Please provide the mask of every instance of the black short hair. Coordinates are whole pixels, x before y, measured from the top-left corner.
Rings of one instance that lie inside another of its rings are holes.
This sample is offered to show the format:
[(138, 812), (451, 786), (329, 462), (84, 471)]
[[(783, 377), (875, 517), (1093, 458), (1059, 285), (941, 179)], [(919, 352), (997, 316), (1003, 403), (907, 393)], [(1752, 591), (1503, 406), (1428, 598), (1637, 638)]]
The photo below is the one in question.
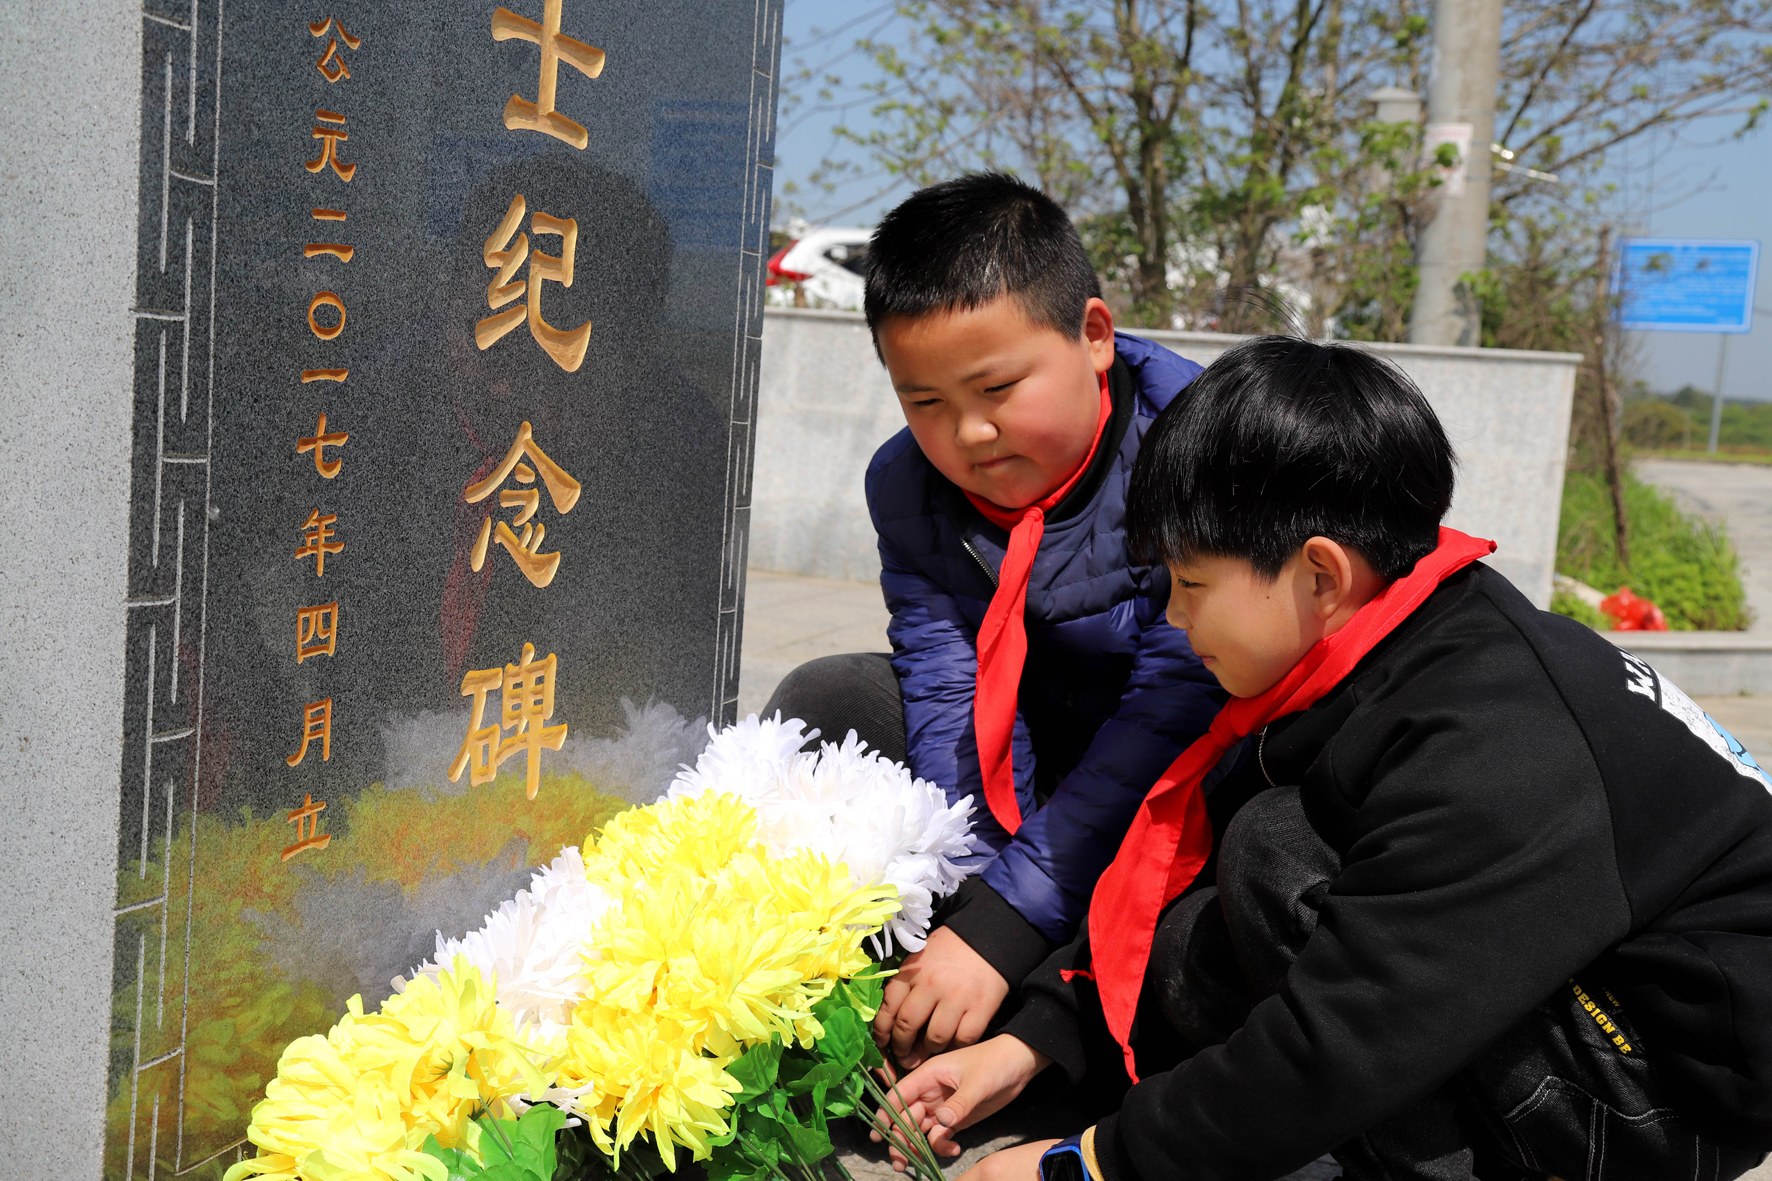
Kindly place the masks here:
[(1357, 347), (1267, 335), (1240, 344), (1212, 363), (1159, 415), (1142, 444), (1131, 481), (1128, 528), (1132, 544), (1147, 560), (1184, 563), (1192, 556), (1226, 556), (1245, 560), (1270, 580), (1311, 536), (1324, 536), (1358, 552), (1386, 579), (1400, 578), (1437, 545), (1438, 527), (1452, 500), (1455, 454), (1439, 420), (1415, 384), (1392, 364)]
[(1060, 206), (1041, 191), (1001, 172), (971, 173), (921, 189), (885, 215), (872, 236), (868, 254), (864, 308), (870, 332), (877, 336), (880, 323), (892, 316), (917, 317), (940, 311), (974, 309), (1008, 293), (1018, 298), (1032, 321), (1072, 338), (1082, 335), (1086, 302), (1101, 295), (1101, 286), (1073, 224)]

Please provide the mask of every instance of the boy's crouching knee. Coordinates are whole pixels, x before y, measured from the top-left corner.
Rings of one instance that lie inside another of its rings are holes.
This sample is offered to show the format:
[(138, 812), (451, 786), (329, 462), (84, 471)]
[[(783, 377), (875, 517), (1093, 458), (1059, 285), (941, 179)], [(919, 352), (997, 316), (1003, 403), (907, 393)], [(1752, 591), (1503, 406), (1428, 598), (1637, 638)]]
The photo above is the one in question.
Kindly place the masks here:
[(762, 715), (798, 718), (820, 732), (820, 741), (840, 742), (851, 729), (866, 743), (891, 760), (902, 762), (907, 756), (902, 697), (889, 659), (885, 654), (851, 653), (823, 657), (801, 664), (784, 677), (765, 706)]
[(1277, 787), (1257, 794), (1239, 809), (1227, 827), (1220, 846), (1218, 874), (1219, 893), (1232, 946), (1256, 999), (1278, 990), (1282, 978), (1317, 924), (1318, 907), (1340, 868), (1339, 857), (1316, 832), (1305, 815), (1297, 787)]

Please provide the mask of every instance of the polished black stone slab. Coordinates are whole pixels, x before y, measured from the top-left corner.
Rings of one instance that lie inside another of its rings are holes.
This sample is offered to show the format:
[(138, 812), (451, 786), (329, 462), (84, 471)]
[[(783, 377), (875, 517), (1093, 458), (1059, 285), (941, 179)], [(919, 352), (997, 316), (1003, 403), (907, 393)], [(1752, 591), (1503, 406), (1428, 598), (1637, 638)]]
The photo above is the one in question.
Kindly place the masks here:
[(399, 974), (521, 885), (527, 871), (625, 803), (654, 796), (710, 718), (726, 718), (734, 702), (780, 15), (780, 0), (718, 5), (552, 0), (421, 5), (336, 0), (304, 10), (257, 0), (154, 0), (144, 8), (134, 461), (108, 1176), (209, 1174), (236, 1157), (249, 1110), (289, 1038), (326, 1029), (353, 991), (373, 1004)]

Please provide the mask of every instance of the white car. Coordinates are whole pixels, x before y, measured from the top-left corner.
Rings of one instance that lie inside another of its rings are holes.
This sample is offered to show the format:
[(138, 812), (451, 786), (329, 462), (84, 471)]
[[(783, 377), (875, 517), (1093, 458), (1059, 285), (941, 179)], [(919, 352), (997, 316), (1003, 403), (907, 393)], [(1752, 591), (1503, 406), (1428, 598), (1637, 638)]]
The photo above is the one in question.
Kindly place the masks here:
[(767, 262), (768, 303), (776, 305), (861, 311), (863, 304), (865, 271), (870, 230), (856, 227), (811, 228), (776, 252)]

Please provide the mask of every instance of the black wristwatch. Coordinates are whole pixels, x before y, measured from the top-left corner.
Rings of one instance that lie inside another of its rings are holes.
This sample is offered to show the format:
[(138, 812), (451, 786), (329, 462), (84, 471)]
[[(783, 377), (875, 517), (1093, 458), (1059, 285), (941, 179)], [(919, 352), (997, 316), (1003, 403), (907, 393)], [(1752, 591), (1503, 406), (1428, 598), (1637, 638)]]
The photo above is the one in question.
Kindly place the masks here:
[(1088, 1168), (1081, 1146), (1081, 1134), (1068, 1137), (1046, 1151), (1040, 1160), (1039, 1171), (1041, 1181), (1099, 1181)]

